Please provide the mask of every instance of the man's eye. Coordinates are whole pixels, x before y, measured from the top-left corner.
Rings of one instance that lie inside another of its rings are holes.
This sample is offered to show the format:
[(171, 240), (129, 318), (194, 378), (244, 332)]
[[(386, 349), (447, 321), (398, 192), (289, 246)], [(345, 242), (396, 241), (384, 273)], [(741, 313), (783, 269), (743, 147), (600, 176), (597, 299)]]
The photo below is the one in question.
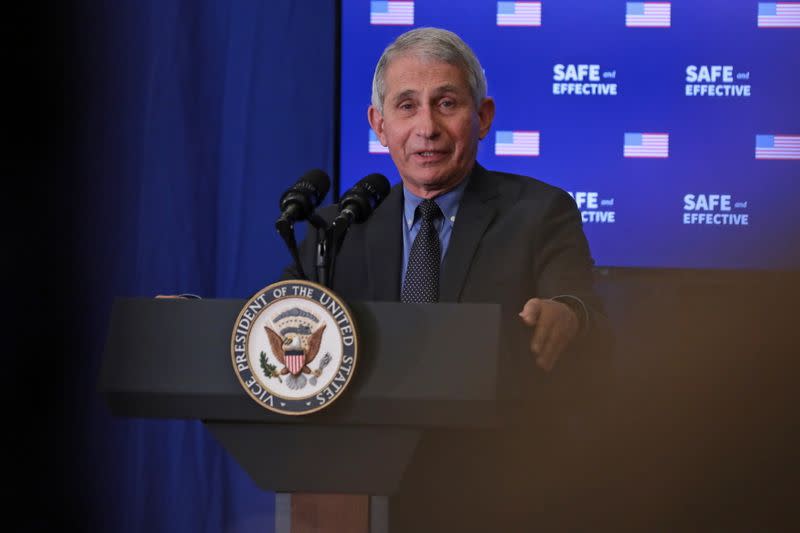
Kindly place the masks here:
[(446, 100), (442, 100), (440, 103), (441, 106), (445, 108), (451, 108), (455, 106), (456, 105), (455, 101), (447, 99)]
[(399, 109), (407, 111), (413, 109), (413, 104), (409, 102), (403, 102), (405, 103), (401, 103), (398, 107)]

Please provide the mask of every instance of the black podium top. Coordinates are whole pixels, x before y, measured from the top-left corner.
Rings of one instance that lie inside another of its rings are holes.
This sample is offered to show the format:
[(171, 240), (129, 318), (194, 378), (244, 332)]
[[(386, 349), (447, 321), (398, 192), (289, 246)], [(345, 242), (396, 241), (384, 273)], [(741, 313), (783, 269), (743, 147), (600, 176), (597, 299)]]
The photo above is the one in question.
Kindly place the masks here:
[(120, 299), (114, 305), (99, 387), (115, 415), (139, 417), (190, 418), (208, 421), (251, 422), (290, 424), (471, 428), (485, 428), (497, 425), (497, 361), (500, 307), (492, 304), (411, 304), (360, 302), (350, 303), (359, 333), (359, 364), (351, 386), (338, 401), (325, 410), (298, 418), (266, 411), (249, 398), (237, 380), (231, 362), (231, 331), (245, 300)]

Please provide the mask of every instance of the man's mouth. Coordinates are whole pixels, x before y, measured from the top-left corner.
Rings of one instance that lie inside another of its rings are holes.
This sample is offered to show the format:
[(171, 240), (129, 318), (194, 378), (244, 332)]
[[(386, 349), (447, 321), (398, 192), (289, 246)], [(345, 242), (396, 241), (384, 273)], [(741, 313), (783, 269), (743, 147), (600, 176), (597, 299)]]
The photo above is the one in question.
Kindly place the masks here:
[(419, 151), (414, 153), (414, 156), (419, 160), (426, 162), (435, 162), (445, 158), (447, 151), (429, 150), (427, 151)]

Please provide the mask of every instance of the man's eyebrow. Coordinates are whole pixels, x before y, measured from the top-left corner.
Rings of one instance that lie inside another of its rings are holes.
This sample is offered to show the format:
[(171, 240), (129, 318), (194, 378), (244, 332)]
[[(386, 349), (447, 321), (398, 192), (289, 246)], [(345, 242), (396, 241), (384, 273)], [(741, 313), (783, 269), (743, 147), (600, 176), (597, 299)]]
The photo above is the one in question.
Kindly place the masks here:
[(394, 95), (393, 101), (394, 103), (398, 103), (406, 99), (415, 95), (416, 91), (409, 89), (398, 93), (395, 97)]
[[(451, 84), (446, 84), (436, 88), (432, 92), (433, 96), (437, 97), (445, 93), (458, 93), (463, 92), (463, 89), (457, 85)], [(406, 99), (418, 95), (417, 91), (412, 89), (408, 89), (399, 93), (392, 98), (392, 101), (396, 104)]]
[(434, 95), (439, 95), (447, 92), (458, 93), (462, 91), (459, 86), (451, 84), (447, 84), (437, 88), (433, 91)]

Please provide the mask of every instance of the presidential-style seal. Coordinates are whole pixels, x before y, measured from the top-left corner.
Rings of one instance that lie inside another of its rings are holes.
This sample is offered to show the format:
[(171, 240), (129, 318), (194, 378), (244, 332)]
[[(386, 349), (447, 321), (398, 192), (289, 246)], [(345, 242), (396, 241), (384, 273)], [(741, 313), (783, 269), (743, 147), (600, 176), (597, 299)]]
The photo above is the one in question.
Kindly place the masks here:
[(325, 408), (338, 398), (351, 381), (357, 362), (357, 335), (351, 312), (334, 293), (321, 285), (308, 281), (290, 280), (276, 283), (264, 288), (248, 301), (237, 317), (232, 335), (231, 352), (233, 367), (240, 382), (250, 397), (268, 410), (289, 415), (304, 415)]

